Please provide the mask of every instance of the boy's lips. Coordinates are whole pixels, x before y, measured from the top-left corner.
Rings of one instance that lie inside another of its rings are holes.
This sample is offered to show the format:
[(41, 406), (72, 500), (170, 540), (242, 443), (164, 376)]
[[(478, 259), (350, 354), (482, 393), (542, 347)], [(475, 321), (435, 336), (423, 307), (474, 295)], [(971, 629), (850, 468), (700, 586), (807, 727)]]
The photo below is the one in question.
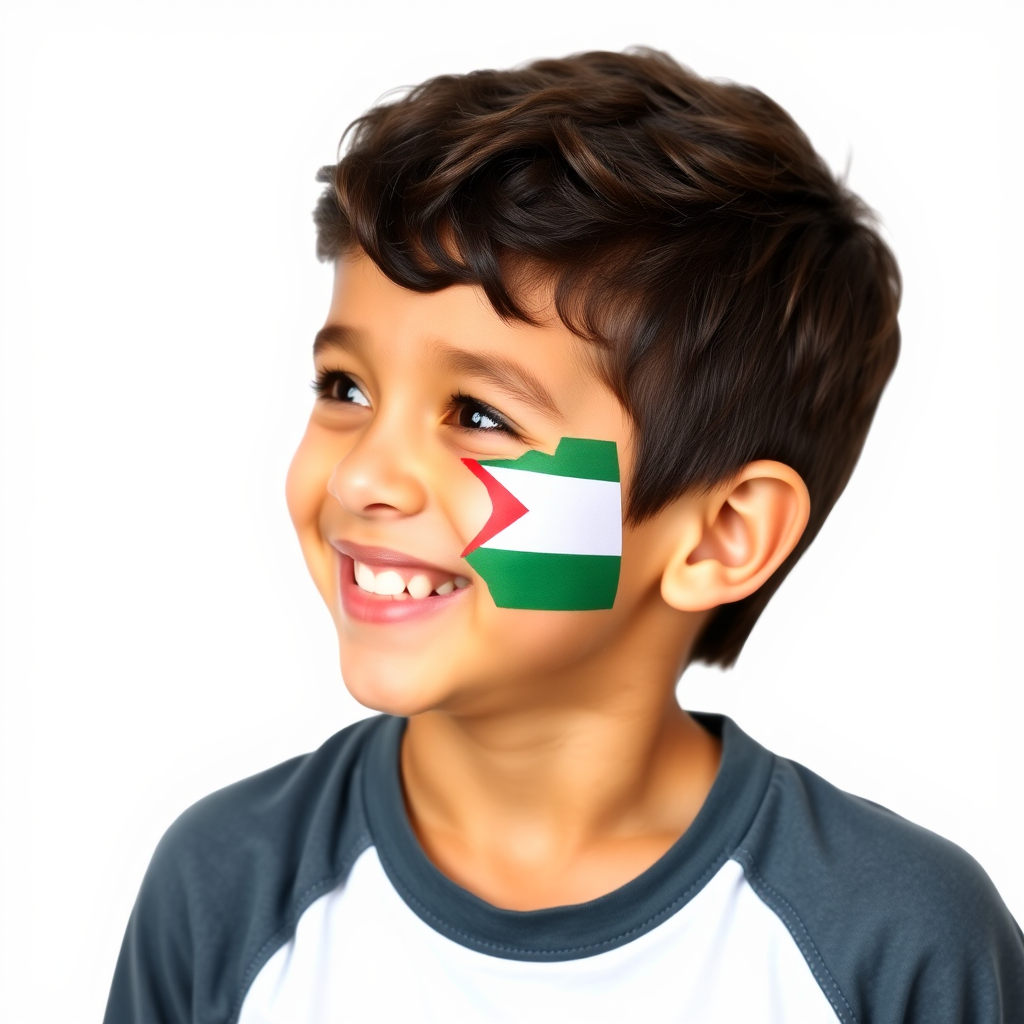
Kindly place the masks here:
[(333, 546), (343, 554), (361, 562), (368, 564), (392, 567), (399, 566), (411, 568), (419, 568), (442, 572), (449, 572), (444, 568), (406, 554), (385, 547), (365, 545), (345, 540), (338, 539), (332, 541)]
[(461, 592), (471, 585), (469, 578), (418, 558), (387, 548), (360, 544), (345, 540), (335, 540), (331, 542), (339, 552), (339, 587), (342, 609), (346, 615), (361, 621), (375, 623), (391, 623), (408, 621), (437, 613), (459, 599)]

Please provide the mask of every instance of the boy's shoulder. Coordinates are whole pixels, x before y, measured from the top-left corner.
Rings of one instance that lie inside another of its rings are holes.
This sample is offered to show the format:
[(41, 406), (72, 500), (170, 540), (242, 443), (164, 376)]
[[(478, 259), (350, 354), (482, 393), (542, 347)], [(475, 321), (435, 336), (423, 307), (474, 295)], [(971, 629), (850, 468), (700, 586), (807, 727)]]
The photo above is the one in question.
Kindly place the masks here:
[[(320, 747), (214, 791), (190, 806), (171, 824), (157, 847), (153, 863), (202, 857), (205, 871), (216, 870), (222, 853), (229, 853), (225, 864), (237, 873), (239, 850), (244, 848), (255, 869), (268, 857), (294, 857), (296, 871), (313, 847), (328, 857), (336, 845), (346, 846), (352, 825), (364, 821), (360, 812), (362, 799), (358, 782), (363, 769), (367, 744), (380, 727), (398, 723), (387, 716), (377, 715), (358, 721), (328, 738)], [(323, 847), (309, 839), (332, 836)], [(284, 838), (294, 836), (294, 849)]]
[(775, 756), (770, 780), (754, 822), (733, 855), (754, 891), (786, 926), (841, 1020), (1010, 1020), (1009, 1012), (1024, 1015), (1024, 937), (981, 865), (959, 846), (879, 805), (843, 791), (796, 762)]
[(351, 864), (370, 843), (359, 781), (365, 748), (372, 734), (394, 720), (379, 716), (355, 723), (328, 739), (320, 748), (230, 785), (199, 800), (176, 818), (157, 845), (130, 918), (107, 1009), (106, 1021), (152, 1021), (191, 1020), (200, 1005), (211, 1019), (234, 1020), (247, 986), (267, 958), (283, 943), (306, 907), (343, 878)]

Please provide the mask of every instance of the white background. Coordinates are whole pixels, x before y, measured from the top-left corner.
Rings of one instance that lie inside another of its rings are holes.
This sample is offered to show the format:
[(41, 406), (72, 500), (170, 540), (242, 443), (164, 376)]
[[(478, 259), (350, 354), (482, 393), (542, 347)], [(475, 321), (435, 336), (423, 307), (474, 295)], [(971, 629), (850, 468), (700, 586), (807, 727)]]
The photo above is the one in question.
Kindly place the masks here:
[(2, 792), (0, 1018), (17, 1023), (98, 1020), (126, 920), (154, 843), (179, 811), (208, 791), (314, 746), (362, 713), (339, 682), (332, 626), (306, 576), (283, 503), (283, 478), (311, 401), (309, 344), (326, 311), (331, 271), (313, 259), (314, 170), (333, 159), (342, 128), (388, 89), (438, 73), (639, 43), (659, 46), (702, 73), (755, 84), (788, 108), (828, 159), (881, 214), (905, 275), (904, 350), (855, 477), (817, 542), (771, 605), (733, 673), (693, 670), (680, 687), (687, 706), (725, 711), (765, 744), (955, 840), (983, 862), (1018, 919), (1024, 919), (1022, 840), (1021, 551), (1020, 120), (1020, 4), (995, 2), (690, 2), (346, 3), (7, 3), (0, 8), (0, 332), (0, 631)]

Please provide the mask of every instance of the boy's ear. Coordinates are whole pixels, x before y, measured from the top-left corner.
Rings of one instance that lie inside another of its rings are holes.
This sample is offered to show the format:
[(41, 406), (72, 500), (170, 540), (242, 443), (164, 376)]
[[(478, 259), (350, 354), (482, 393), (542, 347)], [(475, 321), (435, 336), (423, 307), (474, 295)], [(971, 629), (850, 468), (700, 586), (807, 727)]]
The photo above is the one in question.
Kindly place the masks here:
[(810, 496), (801, 476), (783, 463), (765, 460), (747, 464), (730, 482), (687, 502), (686, 525), (680, 532), (679, 541), (662, 575), (661, 596), (671, 606), (682, 611), (701, 611), (740, 600), (757, 590), (777, 569), (796, 546), (809, 520)]

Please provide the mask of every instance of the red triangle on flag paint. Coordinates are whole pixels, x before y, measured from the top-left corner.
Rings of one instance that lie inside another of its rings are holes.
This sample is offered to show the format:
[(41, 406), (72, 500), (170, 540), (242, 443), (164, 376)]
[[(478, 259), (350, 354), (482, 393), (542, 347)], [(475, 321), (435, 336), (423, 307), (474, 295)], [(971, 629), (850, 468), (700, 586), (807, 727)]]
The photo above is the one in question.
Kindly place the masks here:
[(492, 513), (480, 531), (470, 542), (462, 553), (463, 558), (527, 513), (529, 509), (523, 504), (489, 472), (474, 459), (463, 458), (462, 461), (485, 486), (492, 504)]

